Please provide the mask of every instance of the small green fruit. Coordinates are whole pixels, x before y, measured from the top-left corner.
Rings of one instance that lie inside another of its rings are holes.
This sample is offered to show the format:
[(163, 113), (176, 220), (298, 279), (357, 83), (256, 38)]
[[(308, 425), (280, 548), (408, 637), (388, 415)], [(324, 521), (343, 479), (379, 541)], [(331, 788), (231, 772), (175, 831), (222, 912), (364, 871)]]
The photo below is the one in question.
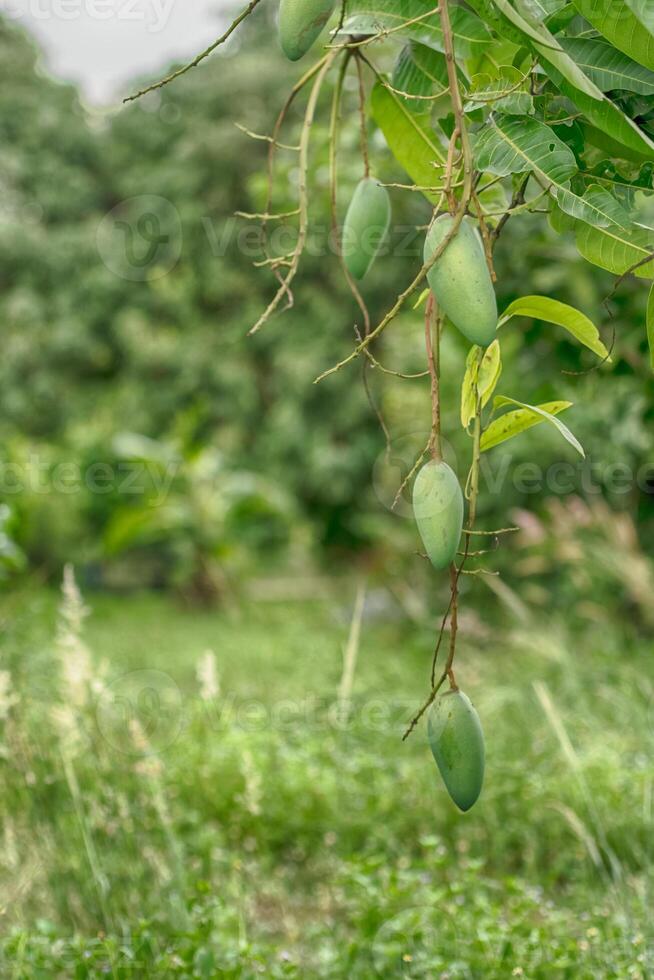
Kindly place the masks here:
[(378, 184), (373, 178), (365, 177), (357, 185), (347, 212), (343, 228), (343, 255), (346, 267), (352, 276), (358, 280), (363, 278), (372, 264), (387, 232), (391, 216), (391, 208), (389, 196), (386, 189)]
[(479, 797), (483, 783), (485, 760), (484, 737), (479, 717), (469, 698), (460, 690), (450, 690), (438, 697), (431, 707), (428, 718), (428, 736), (430, 747), (448, 792), (457, 806), (464, 812), (470, 809)]
[(456, 475), (450, 466), (443, 461), (432, 460), (423, 466), (416, 477), (413, 490), (413, 510), (420, 535), (427, 554), (433, 566), (440, 570), (446, 568), (455, 558), (462, 532), (464, 508), (463, 495)]
[(279, 36), (282, 49), (286, 56), (293, 61), (300, 60), (312, 45), (329, 19), (335, 4), (335, 0), (281, 0), (279, 16)]
[[(482, 347), (488, 346), (495, 337), (498, 319), (496, 299), (481, 239), (474, 223), (465, 218), (442, 254), (436, 261), (427, 274), (428, 283), (441, 309), (468, 340)], [(428, 262), (451, 228), (454, 219), (449, 215), (442, 215), (433, 224), (425, 240), (424, 261)]]

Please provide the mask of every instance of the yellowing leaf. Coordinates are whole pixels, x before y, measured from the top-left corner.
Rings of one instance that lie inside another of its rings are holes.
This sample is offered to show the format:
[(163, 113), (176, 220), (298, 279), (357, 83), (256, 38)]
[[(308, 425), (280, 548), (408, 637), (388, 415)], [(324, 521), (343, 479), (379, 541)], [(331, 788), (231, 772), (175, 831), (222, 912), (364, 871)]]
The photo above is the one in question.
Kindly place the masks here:
[(480, 348), (476, 345), (471, 348), (466, 361), (466, 370), (462, 386), (461, 397), (461, 424), (466, 429), (474, 416), (476, 407), (475, 388), (481, 397), (481, 406), (485, 406), (492, 395), (501, 374), (501, 359), (499, 342), (496, 338), (486, 349), (480, 364), (479, 359)]
[(585, 458), (584, 450), (576, 438), (564, 424), (555, 416), (570, 407), (572, 403), (565, 401), (554, 401), (535, 406), (529, 405), (504, 396), (498, 396), (495, 400), (495, 407), (502, 407), (509, 404), (518, 405), (518, 410), (509, 412), (492, 422), (481, 436), (481, 451), (486, 451), (518, 435), (543, 421), (547, 421), (554, 426), (567, 441)]

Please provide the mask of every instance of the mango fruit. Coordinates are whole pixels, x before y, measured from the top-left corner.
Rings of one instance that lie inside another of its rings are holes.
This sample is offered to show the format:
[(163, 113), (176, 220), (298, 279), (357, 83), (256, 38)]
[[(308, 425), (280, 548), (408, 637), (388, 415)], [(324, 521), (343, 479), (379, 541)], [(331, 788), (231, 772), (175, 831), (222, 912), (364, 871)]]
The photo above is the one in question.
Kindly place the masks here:
[(464, 508), (463, 495), (456, 475), (450, 466), (444, 461), (431, 460), (421, 468), (416, 478), (413, 489), (413, 505), (414, 515), (425, 550), (433, 566), (439, 570), (446, 568), (454, 560), (459, 544), (462, 532)]
[(319, 35), (329, 18), (335, 5), (335, 0), (281, 0), (279, 15), (279, 37), (281, 46), (284, 53), (291, 61), (299, 60), (307, 52)]
[(464, 812), (469, 810), (479, 797), (483, 783), (485, 760), (484, 737), (479, 717), (469, 698), (461, 690), (450, 690), (438, 697), (431, 706), (428, 717), (428, 738), (431, 750), (449, 794), (456, 805)]
[[(488, 346), (495, 337), (498, 319), (496, 299), (480, 235), (472, 219), (464, 218), (456, 233), (427, 274), (428, 283), (440, 308), (450, 320), (470, 342), (483, 347)], [(448, 213), (436, 219), (427, 235), (424, 248), (424, 262), (428, 262), (451, 228), (454, 219)]]
[(342, 251), (346, 267), (353, 278), (360, 280), (365, 276), (376, 256), (387, 232), (391, 216), (391, 206), (387, 190), (370, 177), (365, 177), (358, 184), (350, 202), (343, 227)]

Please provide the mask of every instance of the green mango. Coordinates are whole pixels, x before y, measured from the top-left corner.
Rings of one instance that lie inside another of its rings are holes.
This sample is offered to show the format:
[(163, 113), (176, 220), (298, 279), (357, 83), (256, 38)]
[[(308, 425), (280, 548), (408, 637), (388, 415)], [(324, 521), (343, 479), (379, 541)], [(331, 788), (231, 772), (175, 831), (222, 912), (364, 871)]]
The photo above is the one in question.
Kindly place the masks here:
[(484, 737), (479, 717), (469, 698), (459, 690), (450, 690), (438, 697), (431, 706), (428, 717), (428, 736), (430, 747), (448, 792), (456, 805), (464, 812), (469, 810), (479, 798), (483, 783), (485, 760)]
[(282, 50), (291, 61), (299, 60), (307, 52), (319, 35), (327, 22), (335, 5), (335, 0), (281, 0), (279, 15), (279, 37)]
[[(480, 236), (474, 223), (465, 217), (462, 223), (442, 254), (436, 261), (427, 274), (428, 283), (440, 308), (450, 320), (470, 342), (483, 347), (488, 346), (495, 337), (498, 319), (496, 298)], [(424, 249), (424, 262), (428, 262), (451, 228), (454, 219), (448, 213), (437, 218), (428, 233)]]
[(463, 495), (456, 475), (450, 466), (443, 461), (431, 460), (421, 468), (416, 478), (413, 489), (413, 505), (414, 515), (424, 547), (433, 566), (440, 570), (446, 568), (455, 558), (462, 532), (464, 508)]
[(360, 280), (364, 277), (375, 259), (389, 226), (391, 215), (390, 199), (387, 190), (370, 177), (365, 177), (358, 184), (350, 202), (343, 227), (343, 255), (346, 267), (355, 279)]

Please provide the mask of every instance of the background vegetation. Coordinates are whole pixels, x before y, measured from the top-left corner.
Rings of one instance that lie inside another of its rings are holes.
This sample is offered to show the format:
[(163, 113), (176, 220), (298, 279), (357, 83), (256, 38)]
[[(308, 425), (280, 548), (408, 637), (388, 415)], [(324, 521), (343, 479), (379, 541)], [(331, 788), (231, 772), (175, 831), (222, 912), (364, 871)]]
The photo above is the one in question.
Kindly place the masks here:
[[(533, 399), (569, 398), (571, 424), (589, 454), (565, 494), (514, 479), (526, 461), (548, 465), (574, 457), (542, 427), (512, 442), (505, 478), (484, 487), (479, 523), (490, 529), (514, 519), (522, 528), (487, 560), (501, 575), (465, 579), (459, 668), (485, 722), (490, 767), (481, 804), (462, 819), (447, 802), (420, 732), (402, 746), (401, 729), (424, 690), (433, 634), (446, 595), (419, 559), (413, 523), (387, 506), (429, 427), (428, 386), (372, 376), (372, 392), (393, 440), (390, 454), (356, 368), (313, 387), (313, 377), (351, 346), (354, 313), (334, 258), (324, 253), (328, 207), (326, 156), (313, 158), (311, 205), (318, 227), (297, 288), (294, 308), (249, 340), (244, 335), (270, 296), (273, 278), (253, 269), (247, 222), (232, 213), (262, 209), (265, 148), (235, 126), (266, 133), (296, 74), (270, 42), (270, 23), (262, 10), (235, 46), (159, 95), (107, 116), (88, 115), (74, 90), (47, 77), (28, 38), (0, 21), (0, 554), (2, 649), (0, 679), (3, 973), (9, 976), (280, 976), (643, 977), (651, 975), (652, 679), (652, 382), (644, 326), (645, 292), (626, 281), (605, 305), (614, 278), (581, 262), (570, 240), (552, 236), (540, 216), (510, 224), (496, 251), (499, 309), (526, 290), (574, 303), (599, 322), (614, 363), (586, 374), (593, 361), (550, 326), (521, 320), (504, 329), (502, 390)], [(170, 233), (175, 267), (127, 279), (115, 241), (102, 239), (103, 218), (117, 206), (134, 228), (144, 194)], [(384, 310), (419, 262), (419, 238), (400, 254), (398, 233), (366, 284), (373, 310)], [(457, 416), (466, 345), (449, 331), (443, 345), (444, 430), (459, 453)], [(422, 368), (420, 314), (408, 312), (380, 350), (384, 360), (409, 371)], [(356, 589), (365, 590), (360, 658), (347, 708), (337, 698)], [(359, 177), (356, 127), (344, 130), (343, 201)], [(421, 224), (428, 216), (415, 195), (393, 193), (396, 225)], [(402, 180), (374, 134), (372, 148), (378, 174)], [(88, 618), (70, 572), (62, 600), (57, 591), (68, 562), (93, 612)], [(638, 476), (621, 492), (610, 468), (618, 462)], [(127, 715), (115, 714), (114, 696), (125, 696)], [(279, 180), (293, 179), (290, 156)]]

